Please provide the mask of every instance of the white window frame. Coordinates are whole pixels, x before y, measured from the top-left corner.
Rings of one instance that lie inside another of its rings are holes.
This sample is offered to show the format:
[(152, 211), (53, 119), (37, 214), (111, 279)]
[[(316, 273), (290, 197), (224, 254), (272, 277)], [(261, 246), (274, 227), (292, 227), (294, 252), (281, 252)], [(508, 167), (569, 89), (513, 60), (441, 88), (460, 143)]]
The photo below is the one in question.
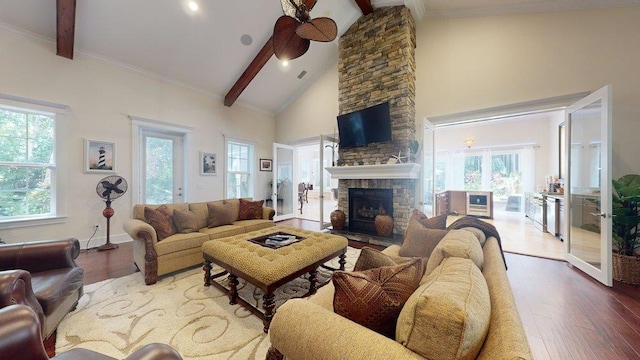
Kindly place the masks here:
[[(228, 198), (229, 185), (227, 182), (230, 173), (229, 166), (230, 165), (228, 148), (230, 144), (234, 144), (249, 147), (248, 164), (248, 168), (249, 182), (248, 186), (249, 192), (248, 197), (253, 198), (255, 194), (255, 190), (254, 188), (256, 175), (255, 146), (255, 142), (236, 138), (225, 137), (224, 154), (225, 154), (224, 161), (225, 159), (224, 172), (224, 197)], [(240, 172), (235, 171), (231, 173), (239, 173), (244, 174), (245, 172)]]
[(30, 215), (0, 218), (0, 229), (27, 227), (60, 223), (66, 222), (67, 216), (66, 187), (59, 184), (67, 184), (67, 163), (62, 160), (67, 158), (61, 153), (62, 149), (69, 148), (62, 145), (68, 143), (65, 117), (69, 110), (69, 106), (38, 100), (4, 94), (0, 94), (0, 107), (11, 110), (41, 114), (52, 116), (55, 122), (54, 135), (54, 145), (53, 162), (47, 165), (50, 171), (51, 193), (51, 212), (48, 214)]

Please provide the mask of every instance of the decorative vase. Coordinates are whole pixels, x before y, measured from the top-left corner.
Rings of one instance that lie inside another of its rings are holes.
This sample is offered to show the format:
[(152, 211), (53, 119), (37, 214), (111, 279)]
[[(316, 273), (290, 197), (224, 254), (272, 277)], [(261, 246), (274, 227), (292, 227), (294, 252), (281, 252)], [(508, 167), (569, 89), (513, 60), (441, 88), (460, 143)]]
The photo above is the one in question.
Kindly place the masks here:
[(631, 256), (613, 253), (613, 279), (625, 283), (636, 285), (640, 285), (640, 257), (636, 256)]
[(393, 231), (393, 217), (387, 214), (382, 214), (376, 216), (374, 220), (375, 227), (377, 235), (386, 237), (391, 235)]
[(344, 226), (346, 217), (344, 211), (338, 209), (333, 211), (330, 215), (331, 224), (332, 224), (334, 230), (342, 230)]

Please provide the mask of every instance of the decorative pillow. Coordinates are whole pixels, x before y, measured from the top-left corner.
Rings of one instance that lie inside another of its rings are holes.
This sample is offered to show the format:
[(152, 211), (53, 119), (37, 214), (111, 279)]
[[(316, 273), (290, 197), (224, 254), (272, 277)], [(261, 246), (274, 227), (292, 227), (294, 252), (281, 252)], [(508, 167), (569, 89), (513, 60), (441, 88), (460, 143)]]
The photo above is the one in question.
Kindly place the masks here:
[(229, 202), (222, 200), (224, 201), (219, 201), (211, 202), (207, 203), (208, 213), (209, 213), (208, 222), (208, 227), (210, 228), (225, 225), (229, 225), (233, 223), (237, 218), (237, 214), (234, 210), (234, 206)]
[(244, 199), (240, 199), (240, 209), (238, 219), (241, 220), (262, 219), (263, 215), (263, 206), (264, 200), (255, 201), (251, 201)]
[(429, 257), (436, 246), (440, 241), (448, 232), (448, 230), (434, 229), (428, 228), (419, 222), (419, 220), (412, 216), (406, 229), (403, 242), (397, 254), (404, 257)]
[(165, 205), (162, 205), (155, 209), (147, 207), (144, 208), (144, 213), (146, 221), (156, 230), (157, 240), (160, 241), (176, 233), (176, 229), (173, 223), (171, 210)]
[(475, 265), (481, 270), (483, 269), (484, 258), (484, 254), (480, 243), (474, 234), (465, 230), (450, 230), (446, 237), (436, 246), (428, 260), (426, 266), (425, 274), (430, 274), (432, 270), (439, 266), (443, 259), (452, 257), (465, 258), (472, 260)]
[(335, 289), (333, 304), (335, 313), (388, 337), (394, 339), (397, 318), (405, 302), (418, 286), (424, 270), (422, 259), (413, 259), (407, 263), (391, 266), (385, 266), (359, 272), (353, 272), (335, 271), (332, 278)]
[(198, 226), (198, 222), (195, 213), (191, 211), (187, 210), (174, 210), (173, 214), (173, 218), (174, 224), (178, 233), (191, 233), (199, 230)]
[(384, 266), (390, 266), (395, 265), (403, 261), (400, 260), (398, 261), (392, 257), (376, 249), (364, 246), (361, 250), (360, 254), (354, 266), (353, 271), (361, 271), (379, 267)]
[(411, 218), (416, 220), (426, 228), (437, 229), (443, 229), (443, 230), (447, 228), (447, 221), (448, 215), (444, 214), (429, 218), (420, 210), (414, 209)]
[(488, 288), (486, 281), (479, 269), (469, 259), (455, 258), (447, 258), (427, 277), (427, 281), (414, 292), (406, 302), (397, 320), (396, 341), (427, 359), (475, 359), (482, 347), (489, 328), (491, 312), (491, 305)]

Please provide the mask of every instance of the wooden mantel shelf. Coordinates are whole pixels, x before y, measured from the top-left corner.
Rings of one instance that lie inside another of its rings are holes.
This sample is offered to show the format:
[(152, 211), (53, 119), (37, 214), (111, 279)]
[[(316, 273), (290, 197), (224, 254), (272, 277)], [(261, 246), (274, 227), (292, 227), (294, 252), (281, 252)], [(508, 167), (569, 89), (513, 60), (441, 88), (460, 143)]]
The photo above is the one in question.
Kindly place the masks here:
[(402, 163), (400, 164), (388, 164), (368, 165), (350, 166), (330, 167), (324, 168), (330, 173), (334, 179), (419, 179), (421, 166), (416, 163)]

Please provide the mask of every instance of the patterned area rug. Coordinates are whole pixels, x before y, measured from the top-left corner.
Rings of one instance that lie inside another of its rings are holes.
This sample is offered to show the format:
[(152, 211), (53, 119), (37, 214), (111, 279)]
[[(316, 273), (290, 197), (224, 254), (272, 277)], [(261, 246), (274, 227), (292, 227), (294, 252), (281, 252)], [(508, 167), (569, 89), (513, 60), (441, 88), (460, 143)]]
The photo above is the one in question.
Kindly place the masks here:
[[(203, 269), (196, 268), (164, 277), (154, 285), (146, 286), (140, 272), (120, 278), (107, 280), (86, 286), (84, 295), (80, 300), (77, 310), (67, 315), (58, 327), (56, 345), (56, 353), (77, 347), (90, 349), (117, 358), (123, 358), (144, 345), (154, 342), (166, 343), (174, 347), (186, 359), (264, 359), (270, 344), (268, 336), (262, 330), (262, 321), (240, 305), (229, 305), (229, 297), (214, 287), (203, 287)], [(298, 278), (279, 288), (275, 295), (277, 305), (289, 298), (306, 294), (310, 284), (305, 278)], [(260, 290), (242, 281), (240, 295), (246, 300), (255, 304), (261, 303), (262, 295)], [(348, 248), (346, 269), (352, 269), (359, 253), (358, 249)], [(331, 272), (319, 270), (318, 281), (328, 280)], [(335, 259), (326, 264), (336, 268), (339, 262)]]

